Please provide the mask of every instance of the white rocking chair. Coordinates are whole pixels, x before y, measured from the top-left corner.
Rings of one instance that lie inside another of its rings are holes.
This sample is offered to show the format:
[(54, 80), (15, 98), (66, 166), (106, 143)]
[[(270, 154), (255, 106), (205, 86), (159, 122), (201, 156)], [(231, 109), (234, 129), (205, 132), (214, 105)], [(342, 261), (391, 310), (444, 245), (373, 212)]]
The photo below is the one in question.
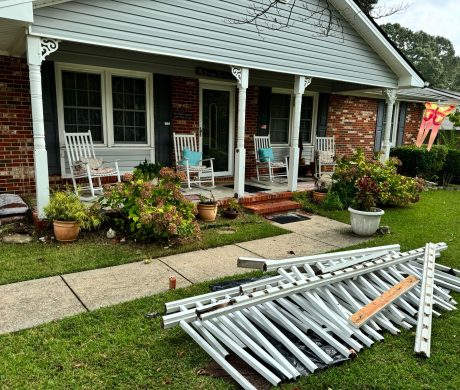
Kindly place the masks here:
[[(274, 178), (284, 177), (288, 178), (288, 156), (285, 156), (284, 161), (276, 161), (269, 158), (265, 161), (261, 161), (259, 155), (259, 150), (264, 149), (271, 148), (269, 136), (258, 136), (254, 135), (254, 143), (256, 158), (256, 166), (257, 180), (260, 181), (260, 178), (263, 177), (268, 178), (270, 182), (274, 182)], [(261, 173), (260, 169), (267, 172), (268, 173)]]
[[(192, 152), (199, 152), (197, 145), (196, 134), (185, 134), (173, 133), (176, 168), (176, 172), (184, 172), (186, 176), (188, 190), (191, 189), (191, 184), (197, 184), (200, 188), (205, 183), (211, 184), (207, 188), (215, 188), (213, 162), (214, 158), (200, 159), (197, 165), (193, 165), (189, 163), (189, 159), (183, 156), (184, 149), (188, 149)], [(209, 161), (209, 167), (203, 164), (204, 161)]]
[(322, 168), (327, 167), (332, 167), (332, 173), (334, 172), (336, 164), (334, 160), (335, 154), (335, 141), (334, 137), (316, 137), (315, 163), (315, 177), (320, 178), (323, 173), (331, 173), (331, 171), (326, 171)]
[[(87, 200), (96, 198), (96, 192), (102, 193), (103, 189), (101, 179), (101, 177), (117, 177), (119, 183), (121, 181), (119, 169), (117, 161), (113, 162), (114, 167), (103, 167), (103, 164), (109, 163), (96, 158), (91, 133), (89, 130), (87, 133), (65, 133), (65, 141), (66, 151), (75, 193), (79, 195), (78, 190), (90, 190), (91, 194), (91, 198), (85, 197), (80, 198)], [(89, 184), (84, 186), (79, 185), (77, 190), (77, 184), (76, 179), (86, 178)], [(92, 179), (96, 179), (96, 184), (95, 186)]]

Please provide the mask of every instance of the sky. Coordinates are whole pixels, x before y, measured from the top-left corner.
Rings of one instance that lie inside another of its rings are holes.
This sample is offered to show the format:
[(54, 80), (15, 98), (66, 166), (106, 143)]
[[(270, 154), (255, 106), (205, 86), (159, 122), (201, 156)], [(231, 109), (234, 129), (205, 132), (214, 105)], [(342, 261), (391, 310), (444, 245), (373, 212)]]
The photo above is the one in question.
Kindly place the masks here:
[(422, 30), (431, 35), (439, 35), (448, 38), (453, 44), (457, 55), (460, 55), (460, 5), (458, 0), (380, 0), (378, 6), (392, 6), (403, 3), (411, 4), (408, 10), (403, 13), (376, 20), (379, 24), (388, 23), (398, 23), (414, 31)]

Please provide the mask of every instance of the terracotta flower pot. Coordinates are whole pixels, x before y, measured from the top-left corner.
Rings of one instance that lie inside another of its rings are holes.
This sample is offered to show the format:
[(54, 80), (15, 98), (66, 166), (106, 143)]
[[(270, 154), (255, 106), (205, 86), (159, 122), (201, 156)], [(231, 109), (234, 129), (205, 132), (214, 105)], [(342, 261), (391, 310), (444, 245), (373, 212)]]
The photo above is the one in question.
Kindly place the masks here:
[(76, 240), (80, 231), (80, 226), (77, 222), (73, 221), (59, 221), (55, 220), (53, 222), (54, 234), (57, 241), (64, 242), (71, 242)]
[(325, 192), (313, 191), (313, 200), (318, 203), (322, 203), (326, 197), (327, 193)]
[(211, 204), (199, 203), (197, 206), (198, 211), (198, 215), (200, 219), (206, 222), (210, 222), (215, 221), (215, 220), (217, 216), (217, 204)]

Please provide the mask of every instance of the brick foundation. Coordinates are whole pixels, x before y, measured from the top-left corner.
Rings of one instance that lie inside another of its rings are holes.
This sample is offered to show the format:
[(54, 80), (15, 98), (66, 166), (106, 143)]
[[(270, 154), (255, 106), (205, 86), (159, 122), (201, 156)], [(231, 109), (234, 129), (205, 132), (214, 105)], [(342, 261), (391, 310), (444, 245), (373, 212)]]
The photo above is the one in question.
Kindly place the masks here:
[(337, 156), (351, 155), (357, 148), (362, 148), (367, 157), (374, 157), (374, 141), (376, 125), (378, 100), (376, 99), (337, 95), (331, 95), (328, 114), (328, 120), (326, 134), (328, 136), (335, 136), (336, 148), (336, 152)]
[(25, 59), (4, 56), (0, 56), (0, 193), (6, 192), (24, 194), (35, 192), (33, 146), (33, 136), (30, 99), (28, 66)]

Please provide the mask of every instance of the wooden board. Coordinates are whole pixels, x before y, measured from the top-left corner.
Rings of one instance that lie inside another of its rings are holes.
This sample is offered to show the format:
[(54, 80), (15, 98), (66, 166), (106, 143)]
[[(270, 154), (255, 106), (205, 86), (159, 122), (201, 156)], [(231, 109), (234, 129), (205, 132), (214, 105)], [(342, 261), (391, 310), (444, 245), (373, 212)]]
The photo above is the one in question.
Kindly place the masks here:
[(403, 280), (386, 291), (381, 295), (349, 317), (348, 322), (357, 327), (360, 327), (399, 297), (407, 292), (417, 285), (419, 280), (415, 275), (410, 275)]

